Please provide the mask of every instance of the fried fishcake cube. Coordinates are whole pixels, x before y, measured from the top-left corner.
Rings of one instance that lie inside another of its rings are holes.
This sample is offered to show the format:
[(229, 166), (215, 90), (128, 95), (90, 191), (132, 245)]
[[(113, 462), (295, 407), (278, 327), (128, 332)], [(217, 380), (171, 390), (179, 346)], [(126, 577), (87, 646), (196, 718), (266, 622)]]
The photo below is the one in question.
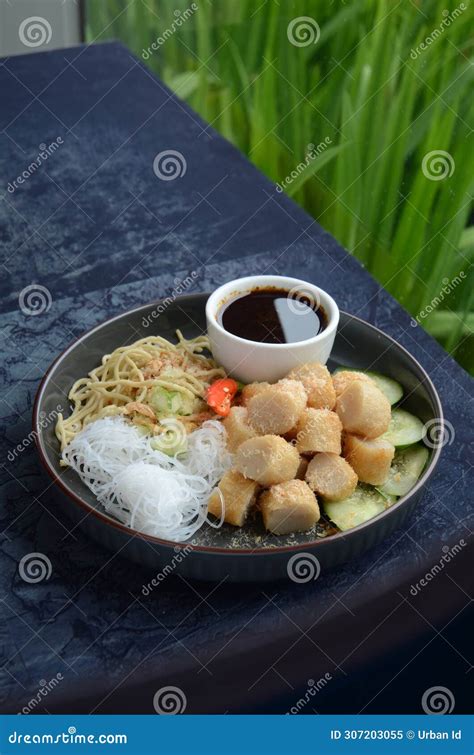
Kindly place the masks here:
[(366, 439), (345, 432), (343, 440), (343, 454), (346, 459), (354, 470), (360, 481), (374, 485), (382, 485), (386, 480), (389, 473), (395, 450), (393, 444), (382, 438)]
[(326, 500), (331, 501), (338, 501), (348, 497), (354, 492), (358, 481), (357, 475), (347, 461), (339, 455), (331, 453), (317, 453), (310, 462), (306, 472), (305, 479), (311, 489)]
[(391, 417), (391, 407), (387, 398), (373, 382), (368, 383), (364, 381), (356, 380), (349, 384), (338, 398), (336, 404), (336, 411), (342, 423), (344, 429), (350, 433), (369, 438), (376, 438), (387, 430)]
[(265, 435), (253, 438), (243, 442), (237, 449), (234, 460), (235, 468), (246, 477), (256, 481), (262, 485), (267, 486), (294, 479), (299, 466), (300, 458), (296, 448), (279, 436), (273, 435)]
[(246, 407), (242, 406), (232, 406), (228, 415), (223, 421), (227, 436), (226, 441), (228, 449), (233, 453), (241, 443), (257, 435), (256, 431), (248, 424), (248, 411)]
[(293, 480), (274, 485), (260, 495), (259, 504), (262, 514), (265, 528), (275, 534), (280, 535), (296, 532), (303, 532), (313, 527), (320, 517), (320, 512), (316, 497), (309, 487), (303, 480)]
[(254, 382), (246, 385), (242, 388), (241, 395), (241, 400), (243, 405), (247, 406), (251, 398), (259, 393), (266, 388), (271, 384), (267, 382)]
[(342, 424), (337, 414), (327, 409), (321, 409), (307, 408), (301, 416), (297, 426), (296, 447), (300, 453), (308, 453), (325, 452), (341, 454), (341, 440)]
[(298, 380), (302, 382), (307, 394), (307, 406), (314, 408), (322, 408), (333, 409), (336, 402), (336, 395), (331, 376), (326, 366), (316, 362), (312, 363), (306, 363), (292, 369), (287, 376), (289, 379)]
[(369, 376), (361, 372), (348, 370), (343, 370), (332, 375), (332, 381), (336, 393), (336, 397), (339, 397), (348, 386), (350, 384), (355, 381), (369, 382), (373, 384), (374, 382)]
[(290, 430), (295, 426), (305, 407), (307, 398), (303, 384), (299, 381), (284, 379), (277, 383), (269, 386), (252, 397), (247, 404), (249, 425), (257, 432), (263, 434), (273, 434), (282, 435)]
[(220, 519), (222, 515), (222, 505), (224, 505), (224, 520), (231, 525), (242, 527), (250, 510), (254, 504), (259, 486), (255, 481), (246, 478), (236, 470), (232, 469), (226, 472), (219, 483), (218, 488), (213, 491), (208, 502), (208, 513)]

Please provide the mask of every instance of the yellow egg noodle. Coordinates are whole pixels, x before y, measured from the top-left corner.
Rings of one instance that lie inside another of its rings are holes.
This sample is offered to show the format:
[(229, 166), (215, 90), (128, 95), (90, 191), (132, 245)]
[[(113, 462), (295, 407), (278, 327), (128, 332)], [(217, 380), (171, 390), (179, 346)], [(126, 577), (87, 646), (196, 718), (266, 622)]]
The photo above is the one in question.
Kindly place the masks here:
[(209, 349), (209, 339), (204, 335), (188, 340), (177, 330), (178, 343), (174, 344), (159, 336), (148, 336), (128, 345), (117, 348), (110, 354), (103, 356), (101, 365), (91, 371), (88, 376), (77, 380), (71, 388), (68, 397), (73, 407), (68, 418), (59, 413), (55, 430), (62, 450), (88, 425), (98, 419), (119, 415), (129, 415), (135, 424), (144, 426), (151, 432), (160, 432), (154, 410), (146, 400), (150, 390), (159, 387), (195, 402), (195, 406), (202, 411), (196, 411), (180, 418), (189, 433), (205, 419), (205, 405), (199, 406), (199, 399), (204, 399), (206, 389), (215, 378), (225, 377), (225, 372), (211, 359), (200, 353)]

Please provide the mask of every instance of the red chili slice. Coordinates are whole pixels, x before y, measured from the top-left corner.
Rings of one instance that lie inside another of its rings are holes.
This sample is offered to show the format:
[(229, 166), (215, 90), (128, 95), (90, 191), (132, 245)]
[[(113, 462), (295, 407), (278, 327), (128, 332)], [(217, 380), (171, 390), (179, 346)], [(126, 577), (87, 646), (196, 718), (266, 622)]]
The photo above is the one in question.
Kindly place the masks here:
[(206, 402), (215, 412), (221, 416), (227, 416), (229, 413), (233, 399), (238, 391), (238, 385), (236, 381), (230, 378), (226, 378), (217, 380), (209, 386), (206, 392)]

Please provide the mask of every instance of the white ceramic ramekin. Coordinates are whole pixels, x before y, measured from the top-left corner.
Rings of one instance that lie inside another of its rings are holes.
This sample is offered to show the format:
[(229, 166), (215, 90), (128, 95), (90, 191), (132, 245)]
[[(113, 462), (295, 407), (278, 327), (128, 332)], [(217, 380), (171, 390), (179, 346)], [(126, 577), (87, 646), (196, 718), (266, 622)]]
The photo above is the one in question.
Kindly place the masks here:
[[(323, 290), (303, 280), (284, 276), (258, 275), (233, 280), (216, 289), (206, 303), (206, 314), (208, 334), (214, 359), (233, 377), (245, 383), (260, 381), (274, 382), (282, 378), (294, 367), (307, 362), (318, 362), (325, 364), (329, 358), (333, 345), (339, 320), (339, 309), (333, 298)], [(311, 297), (322, 306), (328, 316), (328, 323), (324, 330), (312, 338), (302, 341), (283, 344), (262, 343), (245, 339), (227, 332), (218, 321), (218, 315), (223, 305), (239, 294), (244, 294), (261, 287), (276, 287), (291, 291), (296, 291)]]

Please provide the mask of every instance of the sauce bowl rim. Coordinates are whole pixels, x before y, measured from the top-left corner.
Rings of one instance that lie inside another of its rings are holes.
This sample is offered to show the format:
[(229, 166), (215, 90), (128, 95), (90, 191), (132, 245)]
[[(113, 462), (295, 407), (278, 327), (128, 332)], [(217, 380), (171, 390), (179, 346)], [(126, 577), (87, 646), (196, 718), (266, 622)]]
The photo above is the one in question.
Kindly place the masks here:
[[(234, 279), (223, 284), (213, 291), (206, 302), (205, 312), (208, 326), (212, 325), (222, 335), (237, 344), (250, 345), (255, 349), (273, 350), (294, 349), (320, 342), (331, 337), (338, 327), (339, 321), (339, 307), (331, 295), (323, 289), (307, 281), (289, 276), (269, 275), (255, 275)], [(217, 317), (221, 300), (233, 292), (237, 293), (242, 289), (242, 293), (251, 292), (253, 288), (266, 284), (271, 285), (280, 285), (285, 290), (289, 284), (289, 290), (300, 285), (310, 293), (313, 292), (321, 300), (321, 304), (327, 313), (328, 321), (326, 327), (316, 335), (308, 339), (286, 343), (268, 343), (244, 338), (231, 333), (222, 326)]]

